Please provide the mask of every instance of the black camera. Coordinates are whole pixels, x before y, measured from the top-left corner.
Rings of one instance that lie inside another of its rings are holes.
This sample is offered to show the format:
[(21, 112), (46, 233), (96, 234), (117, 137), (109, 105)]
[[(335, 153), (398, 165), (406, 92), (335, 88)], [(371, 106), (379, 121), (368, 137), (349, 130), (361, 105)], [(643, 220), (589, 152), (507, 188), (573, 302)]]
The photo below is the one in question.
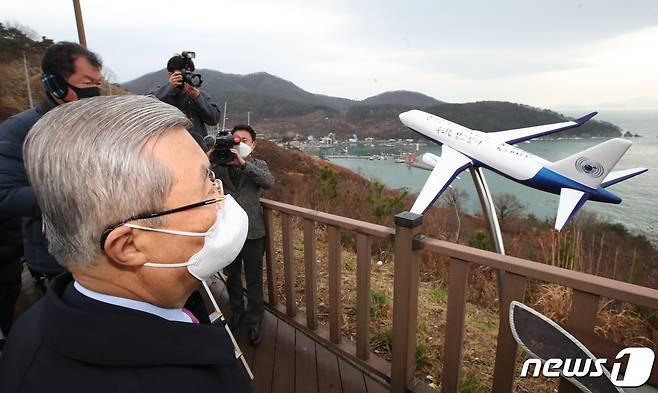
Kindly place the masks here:
[(183, 68), (181, 72), (183, 82), (195, 87), (200, 87), (203, 81), (200, 74), (193, 72), (195, 68), (192, 61), (195, 57), (195, 52), (188, 51), (184, 51), (181, 53), (181, 57), (183, 60)]
[(216, 137), (209, 135), (204, 138), (204, 144), (209, 147), (213, 147), (213, 151), (210, 158), (211, 163), (218, 165), (229, 165), (235, 158), (234, 154), (229, 151), (241, 142), (240, 137), (231, 135), (228, 131), (222, 131), (218, 133)]

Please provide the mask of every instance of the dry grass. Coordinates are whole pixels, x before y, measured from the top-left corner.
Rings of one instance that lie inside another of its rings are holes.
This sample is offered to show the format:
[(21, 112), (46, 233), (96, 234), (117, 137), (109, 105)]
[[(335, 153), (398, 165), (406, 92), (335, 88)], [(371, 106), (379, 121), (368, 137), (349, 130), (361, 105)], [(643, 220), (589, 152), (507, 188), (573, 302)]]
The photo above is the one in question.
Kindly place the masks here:
[[(599, 307), (596, 318), (594, 331), (596, 335), (614, 342), (629, 346), (634, 345), (654, 347), (656, 338), (652, 334), (653, 329), (652, 325), (628, 304), (606, 299), (599, 301)], [(555, 284), (540, 284), (534, 287), (529, 304), (552, 320), (562, 324), (566, 323), (572, 300), (572, 290)]]
[[(468, 301), (466, 310), (462, 367), (462, 383), (468, 386), (468, 390), (485, 392), (492, 383), (498, 327), (497, 295), (495, 271), (473, 265), (469, 277)], [(417, 361), (416, 376), (433, 386), (440, 386), (447, 306), (447, 285), (443, 278), (430, 280), (428, 274), (423, 274), (419, 289), (417, 333)], [(370, 324), (369, 334), (371, 352), (390, 361), (392, 314), (393, 262), (391, 252), (384, 251), (373, 255), (370, 263), (372, 292), (378, 297), (377, 306)], [(651, 326), (628, 307), (621, 306), (615, 307), (613, 302), (602, 302), (596, 325), (596, 333), (606, 338), (629, 345), (636, 344), (652, 346)], [(341, 333), (346, 340), (356, 341), (356, 256), (352, 248), (344, 246), (341, 257)], [(567, 288), (552, 284), (535, 284), (528, 292), (527, 303), (557, 322), (565, 323), (571, 304), (571, 291)], [(317, 249), (316, 259), (318, 274), (316, 281), (318, 293), (318, 317), (320, 325), (328, 328), (328, 300), (326, 228), (320, 224), (316, 229)], [(295, 301), (300, 312), (305, 312), (306, 303), (304, 291), (305, 277), (303, 258), (303, 234), (297, 222), (294, 226), (293, 240), (295, 275)], [(279, 220), (275, 219), (274, 241), (275, 245), (274, 265), (277, 273), (277, 293), (282, 302), (286, 301), (283, 277), (282, 235)], [(517, 380), (515, 391), (546, 393), (555, 391), (558, 382), (539, 378)], [(520, 351), (517, 362), (518, 369), (527, 357)], [(354, 241), (348, 236), (343, 236), (344, 243), (350, 244)], [(433, 272), (445, 272), (445, 267), (438, 267)]]

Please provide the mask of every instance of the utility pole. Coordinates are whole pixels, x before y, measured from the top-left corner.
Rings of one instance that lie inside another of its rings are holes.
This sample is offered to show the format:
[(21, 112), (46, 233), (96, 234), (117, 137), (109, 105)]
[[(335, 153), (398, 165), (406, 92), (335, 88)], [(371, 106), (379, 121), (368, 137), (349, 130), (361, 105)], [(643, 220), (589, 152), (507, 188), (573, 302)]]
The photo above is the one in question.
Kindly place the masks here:
[(248, 110), (247, 115), (247, 125), (250, 125), (250, 113)]
[(34, 107), (32, 96), (32, 93), (29, 75), (28, 71), (26, 55), (25, 56), (25, 51), (23, 51), (23, 62), (25, 77), (27, 88), (27, 92), (30, 109)]
[(87, 48), (87, 45), (85, 33), (81, 9), (79, 0), (73, 0), (74, 11), (75, 15), (80, 45)]
[(225, 129), (225, 124), (227, 116), (227, 112), (226, 114), (227, 108), (227, 103), (225, 100), (224, 107), (223, 117), (222, 126), (222, 131), (226, 130)]

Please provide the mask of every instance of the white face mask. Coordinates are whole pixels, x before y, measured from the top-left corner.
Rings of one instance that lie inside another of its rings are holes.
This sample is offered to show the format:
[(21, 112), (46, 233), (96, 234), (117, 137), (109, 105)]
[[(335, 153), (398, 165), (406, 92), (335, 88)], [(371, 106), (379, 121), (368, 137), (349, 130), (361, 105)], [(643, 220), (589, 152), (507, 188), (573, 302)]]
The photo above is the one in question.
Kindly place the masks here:
[(250, 155), (253, 150), (252, 147), (247, 144), (243, 142), (243, 143), (238, 144), (236, 148), (238, 152), (242, 158), (245, 158)]
[(216, 220), (212, 227), (205, 233), (180, 231), (152, 228), (131, 224), (124, 224), (129, 227), (144, 230), (183, 236), (205, 237), (203, 247), (186, 262), (169, 264), (148, 262), (143, 266), (158, 268), (171, 268), (186, 267), (193, 276), (202, 281), (206, 280), (232, 262), (237, 256), (241, 250), (247, 237), (248, 225), (248, 217), (246, 213), (241, 207), (230, 195), (226, 195), (223, 209), (218, 210)]

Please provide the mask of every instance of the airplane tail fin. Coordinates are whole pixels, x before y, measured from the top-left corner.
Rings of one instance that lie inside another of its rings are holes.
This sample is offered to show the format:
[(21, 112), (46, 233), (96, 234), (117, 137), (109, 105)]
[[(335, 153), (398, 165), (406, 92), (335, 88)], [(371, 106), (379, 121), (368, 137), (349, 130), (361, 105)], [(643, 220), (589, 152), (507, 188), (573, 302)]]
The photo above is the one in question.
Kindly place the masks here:
[(601, 184), (602, 187), (605, 188), (623, 181), (645, 172), (649, 169), (645, 168), (634, 168), (630, 169), (610, 172)]
[(551, 164), (547, 167), (571, 179), (594, 189), (598, 187), (629, 148), (632, 142), (621, 138), (615, 138), (594, 146)]
[(589, 194), (581, 191), (568, 188), (561, 188), (560, 198), (556, 220), (555, 225), (556, 230), (560, 231), (563, 227), (585, 203), (589, 197)]

